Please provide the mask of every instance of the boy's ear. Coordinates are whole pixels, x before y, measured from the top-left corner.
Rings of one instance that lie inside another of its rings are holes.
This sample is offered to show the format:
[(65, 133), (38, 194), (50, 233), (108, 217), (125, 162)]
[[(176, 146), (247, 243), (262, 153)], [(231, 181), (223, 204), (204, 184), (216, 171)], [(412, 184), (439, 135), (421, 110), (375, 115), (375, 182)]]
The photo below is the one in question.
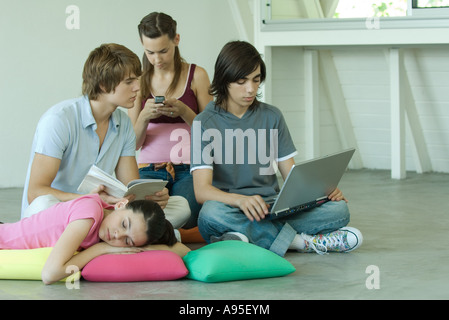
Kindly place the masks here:
[(114, 205), (115, 209), (119, 209), (123, 208), (128, 204), (129, 200), (127, 199), (123, 199), (121, 200)]
[(101, 93), (99, 94), (103, 94), (108, 93), (106, 90), (105, 86), (103, 84), (99, 84), (99, 89), (100, 87)]

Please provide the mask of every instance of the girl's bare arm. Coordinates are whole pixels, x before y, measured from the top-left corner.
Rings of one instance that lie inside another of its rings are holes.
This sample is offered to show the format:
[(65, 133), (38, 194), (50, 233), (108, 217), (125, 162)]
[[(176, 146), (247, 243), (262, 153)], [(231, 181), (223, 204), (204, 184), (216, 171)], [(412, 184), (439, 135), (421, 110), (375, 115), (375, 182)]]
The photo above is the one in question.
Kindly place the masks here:
[(140, 252), (142, 249), (131, 247), (114, 247), (104, 242), (98, 243), (75, 255), (80, 245), (87, 235), (93, 223), (93, 219), (81, 219), (72, 222), (68, 225), (55, 245), (48, 258), (42, 270), (42, 281), (46, 284), (51, 284), (68, 276), (72, 273), (67, 271), (68, 266), (75, 266), (80, 270), (91, 260), (96, 257), (108, 253), (131, 252)]

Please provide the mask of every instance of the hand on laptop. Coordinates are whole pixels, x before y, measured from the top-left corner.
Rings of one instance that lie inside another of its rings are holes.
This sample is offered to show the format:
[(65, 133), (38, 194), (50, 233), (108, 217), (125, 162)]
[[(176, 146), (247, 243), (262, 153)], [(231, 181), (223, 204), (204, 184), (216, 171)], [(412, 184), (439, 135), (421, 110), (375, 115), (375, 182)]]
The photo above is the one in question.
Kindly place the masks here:
[(339, 201), (344, 200), (345, 202), (349, 202), (348, 201), (343, 195), (342, 191), (340, 189), (336, 188), (335, 190), (328, 195), (328, 198), (332, 201)]
[(255, 221), (253, 220), (259, 221), (264, 218), (269, 213), (268, 206), (262, 198), (262, 197), (258, 195), (250, 196), (244, 196), (242, 195), (238, 202), (239, 207), (250, 221)]

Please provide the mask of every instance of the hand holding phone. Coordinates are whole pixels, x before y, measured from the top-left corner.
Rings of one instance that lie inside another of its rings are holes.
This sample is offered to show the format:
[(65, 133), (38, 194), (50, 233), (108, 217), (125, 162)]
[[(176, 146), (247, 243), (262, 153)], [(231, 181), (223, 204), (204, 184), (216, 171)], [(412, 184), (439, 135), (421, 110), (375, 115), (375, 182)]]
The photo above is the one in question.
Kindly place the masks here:
[(155, 99), (155, 104), (161, 103), (163, 104), (165, 100), (165, 97), (163, 96), (156, 96)]

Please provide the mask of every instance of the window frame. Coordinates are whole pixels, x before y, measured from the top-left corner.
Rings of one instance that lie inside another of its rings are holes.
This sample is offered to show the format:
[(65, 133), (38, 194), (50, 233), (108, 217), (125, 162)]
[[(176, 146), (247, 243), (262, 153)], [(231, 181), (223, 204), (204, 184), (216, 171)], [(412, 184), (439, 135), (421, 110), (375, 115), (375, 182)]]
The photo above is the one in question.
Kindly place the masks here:
[(413, 8), (413, 2), (417, 0), (408, 0), (408, 11), (411, 15), (396, 17), (378, 17), (356, 18), (343, 18), (339, 19), (331, 18), (321, 18), (315, 19), (311, 18), (305, 19), (292, 19), (274, 20), (270, 19), (271, 15), (271, 0), (260, 0), (260, 17), (265, 17), (260, 20), (260, 31), (301, 31), (324, 30), (359, 30), (370, 29), (370, 26), (376, 25), (383, 29), (412, 29), (443, 28), (449, 28), (449, 8)]

